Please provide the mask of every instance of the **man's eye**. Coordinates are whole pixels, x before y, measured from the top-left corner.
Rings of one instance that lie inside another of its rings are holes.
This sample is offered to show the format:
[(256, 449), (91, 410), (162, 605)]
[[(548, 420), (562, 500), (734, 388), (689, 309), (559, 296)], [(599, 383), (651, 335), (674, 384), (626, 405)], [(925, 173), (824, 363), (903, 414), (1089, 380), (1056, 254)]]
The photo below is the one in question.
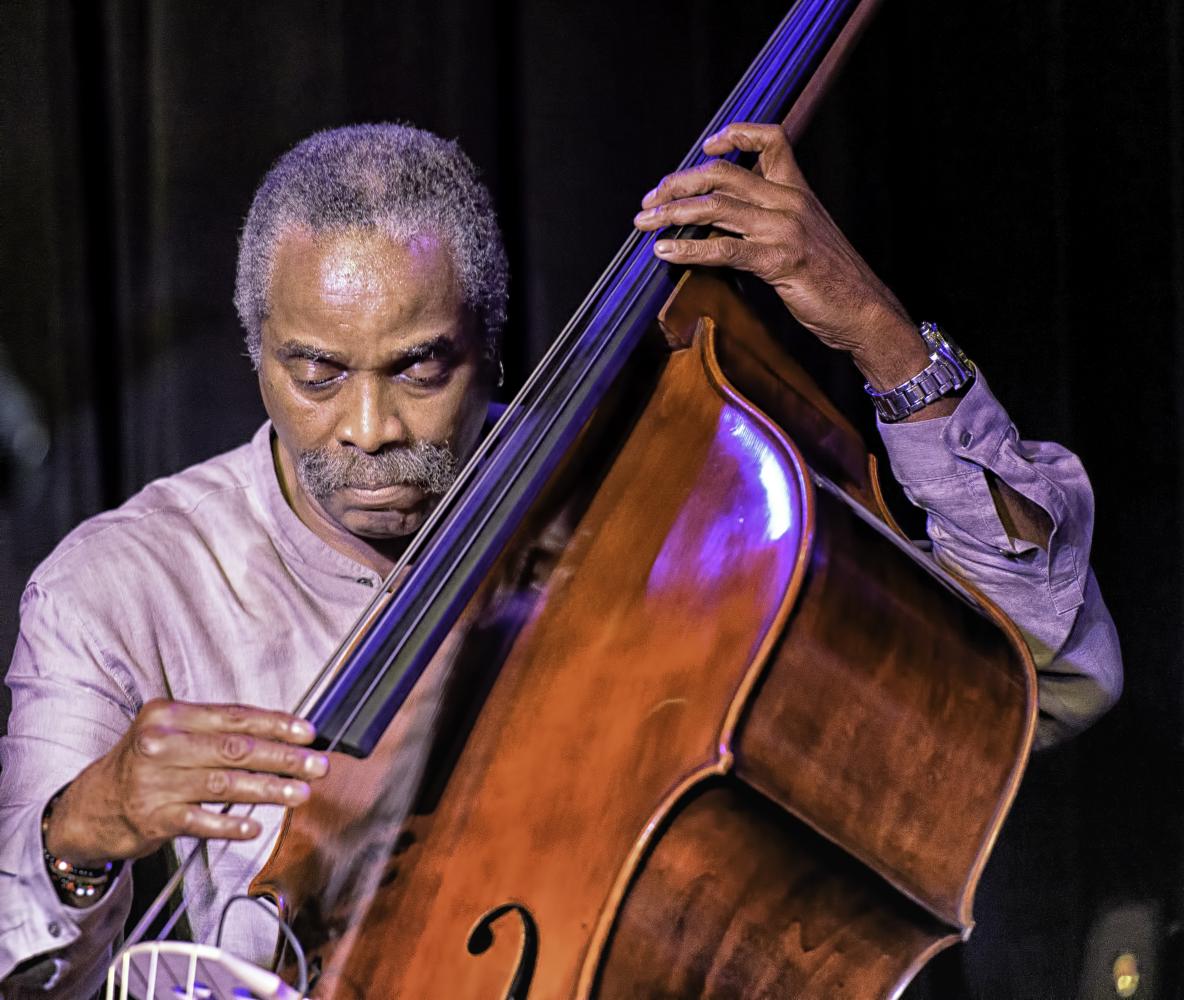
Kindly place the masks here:
[(416, 362), (403, 369), (399, 374), (402, 379), (418, 387), (432, 387), (443, 384), (450, 374), (451, 368), (443, 359), (434, 357), (424, 359)]
[(295, 369), (292, 373), (294, 381), (303, 388), (315, 390), (325, 388), (334, 383), (341, 376), (341, 371), (335, 367), (321, 363), (308, 362)]

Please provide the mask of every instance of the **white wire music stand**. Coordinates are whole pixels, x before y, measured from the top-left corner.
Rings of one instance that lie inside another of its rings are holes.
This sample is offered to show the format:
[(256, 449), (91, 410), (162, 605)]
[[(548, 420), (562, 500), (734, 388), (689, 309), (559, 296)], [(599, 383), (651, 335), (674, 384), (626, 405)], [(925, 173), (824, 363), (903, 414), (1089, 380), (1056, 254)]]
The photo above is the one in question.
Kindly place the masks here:
[(302, 995), (274, 974), (214, 946), (174, 941), (145, 942), (127, 948), (108, 969), (106, 1000), (302, 1000)]

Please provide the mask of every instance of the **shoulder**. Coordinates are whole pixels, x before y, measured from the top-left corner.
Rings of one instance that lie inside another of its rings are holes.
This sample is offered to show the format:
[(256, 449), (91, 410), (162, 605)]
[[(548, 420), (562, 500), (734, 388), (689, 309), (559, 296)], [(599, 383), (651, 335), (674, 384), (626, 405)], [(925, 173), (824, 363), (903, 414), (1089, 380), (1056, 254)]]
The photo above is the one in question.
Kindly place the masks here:
[(172, 475), (155, 480), (117, 508), (89, 518), (71, 531), (33, 573), (29, 583), (45, 588), (55, 588), (67, 580), (71, 591), (91, 590), (116, 577), (125, 587), (136, 578), (152, 578), (154, 569), (169, 567), (180, 568), (194, 549), (233, 544), (236, 536), (244, 530), (264, 531), (252, 471), (252, 451), (257, 442), (251, 442)]

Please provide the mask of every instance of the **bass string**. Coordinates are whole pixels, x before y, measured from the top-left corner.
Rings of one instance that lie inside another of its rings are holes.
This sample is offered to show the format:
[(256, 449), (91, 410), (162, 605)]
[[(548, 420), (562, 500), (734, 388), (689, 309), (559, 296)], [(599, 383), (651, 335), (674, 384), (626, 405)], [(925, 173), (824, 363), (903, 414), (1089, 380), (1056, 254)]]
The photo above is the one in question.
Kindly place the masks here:
[[(634, 231), (623, 243), (575, 312), (474, 454), (466, 463), (456, 481), (441, 499), (415, 538), (387, 576), (373, 599), (359, 617), (355, 626), (339, 645), (324, 668), (305, 693), (295, 710), (299, 714), (307, 714), (315, 700), (315, 693), (340, 664), (378, 610), (378, 605), (388, 599), (397, 579), (417, 558), (430, 563), (435, 549), (428, 547), (439, 537), (438, 529), (453, 507), (456, 497), (469, 489), (475, 476), (491, 467), (487, 459), (496, 449), (504, 447), (521, 421), (530, 416), (563, 371), (577, 347), (577, 335), (591, 311), (603, 301), (606, 288), (611, 282), (619, 281), (622, 264), (634, 251), (641, 235)], [(701, 147), (706, 138), (720, 130), (725, 123), (749, 116), (739, 107), (747, 94), (754, 90), (753, 80), (768, 76), (769, 68), (785, 58), (784, 50), (793, 36), (792, 23), (811, 12), (809, 0), (802, 0), (788, 12), (677, 168), (681, 170), (705, 159)]]
[[(827, 27), (827, 18), (818, 16), (820, 11), (831, 12), (843, 4), (827, 8), (827, 0), (802, 1), (788, 13), (762, 51), (763, 59), (759, 55), (680, 165), (680, 170), (709, 159), (702, 151), (702, 141), (722, 128), (725, 121), (767, 117), (770, 93), (779, 81), (769, 70), (785, 64), (783, 49), (809, 32), (793, 30), (795, 15), (808, 18), (815, 37)], [(537, 400), (517, 407), (515, 426), (499, 444), (508, 449), (513, 443), (513, 432), (532, 411), (554, 401), (547, 395), (567, 367), (554, 361), (565, 348), (564, 363), (591, 338), (598, 337), (602, 331), (590, 320), (581, 330), (583, 313), (598, 301), (600, 311), (613, 298), (602, 293), (610, 277), (619, 284), (622, 275), (612, 273), (622, 264), (622, 259), (635, 260), (639, 248), (647, 250), (657, 234), (642, 234), (635, 231), (627, 239), (588, 297), (515, 399), (513, 407), (546, 375), (547, 387)], [(369, 681), (361, 697), (355, 698), (346, 718), (329, 742), (329, 752), (334, 751), (375, 692), (387, 678), (395, 661), (430, 608), (476, 545), (482, 531), (496, 514), (499, 506), (516, 483), (512, 474), (492, 502), (486, 496), (485, 515), (475, 527), (466, 533), (467, 541), (437, 582), (431, 593), (392, 650), (387, 652), (386, 662)], [(614, 342), (611, 335), (601, 338), (576, 380), (558, 405), (553, 406), (543, 432), (514, 455), (520, 469), (535, 454), (545, 438), (565, 416), (571, 399)], [(649, 267), (644, 267), (630, 299), (633, 303), (661, 268), (670, 266), (649, 256)], [(441, 509), (467, 487), (457, 482), (437, 507), (438, 518), (430, 518), (424, 529), (436, 530), (445, 515)], [(479, 465), (491, 468), (484, 460), (493, 449), (479, 450), (465, 467), (470, 471)], [(419, 552), (412, 552), (412, 544), (392, 575), (402, 571)], [(429, 548), (423, 561), (417, 565), (422, 568), (431, 566), (433, 550)], [(495, 427), (494, 432), (509, 422), (511, 412), (509, 408)], [(431, 541), (436, 544), (448, 533), (437, 531)], [(797, 15), (803, 4), (807, 14)], [(403, 586), (415, 586), (411, 578)], [(753, 86), (753, 76), (762, 87)], [(765, 105), (762, 115), (755, 110)], [(620, 294), (615, 285), (610, 291)], [(738, 107), (746, 102), (749, 108)]]
[[(583, 313), (600, 294), (630, 247), (628, 240), (619, 250), (573, 318), (554, 342), (500, 417), (462, 469), (456, 480), (441, 498), (415, 537), (384, 580), (375, 597), (359, 617), (359, 621), (339, 646), (328, 662), (329, 670), (355, 641), (365, 622), (395, 586), (398, 577), (419, 558), (421, 563), (430, 562), (434, 551), (430, 546), (438, 542), (440, 525), (449, 515), (458, 496), (476, 488), (473, 479), (491, 467), (487, 460), (492, 452), (507, 445), (516, 427), (546, 399), (546, 392), (562, 372), (576, 346), (571, 335)], [(323, 680), (323, 673), (306, 692), (296, 712), (308, 710), (310, 696)], [(545, 378), (548, 385), (539, 387)], [(565, 358), (558, 358), (566, 350)]]

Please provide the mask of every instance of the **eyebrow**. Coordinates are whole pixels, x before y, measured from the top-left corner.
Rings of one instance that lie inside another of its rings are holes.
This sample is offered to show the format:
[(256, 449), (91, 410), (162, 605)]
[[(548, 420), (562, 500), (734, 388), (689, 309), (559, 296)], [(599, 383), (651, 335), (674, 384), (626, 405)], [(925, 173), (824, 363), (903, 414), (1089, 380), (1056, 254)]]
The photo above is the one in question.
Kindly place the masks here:
[[(442, 334), (410, 346), (390, 360), (391, 364), (417, 361), (435, 355), (446, 355), (456, 352), (457, 345), (453, 337)], [(298, 340), (290, 340), (278, 346), (277, 353), (283, 360), (305, 360), (317, 362), (323, 361), (344, 366), (343, 358), (338, 354)]]
[(339, 362), (339, 357), (332, 352), (321, 349), (309, 344), (294, 340), (289, 340), (278, 347), (277, 354), (285, 360), (302, 359), (312, 361), (324, 361)]
[(458, 346), (454, 338), (448, 335), (439, 335), (428, 340), (410, 346), (399, 355), (400, 360), (414, 361), (437, 355), (448, 355), (454, 353)]

